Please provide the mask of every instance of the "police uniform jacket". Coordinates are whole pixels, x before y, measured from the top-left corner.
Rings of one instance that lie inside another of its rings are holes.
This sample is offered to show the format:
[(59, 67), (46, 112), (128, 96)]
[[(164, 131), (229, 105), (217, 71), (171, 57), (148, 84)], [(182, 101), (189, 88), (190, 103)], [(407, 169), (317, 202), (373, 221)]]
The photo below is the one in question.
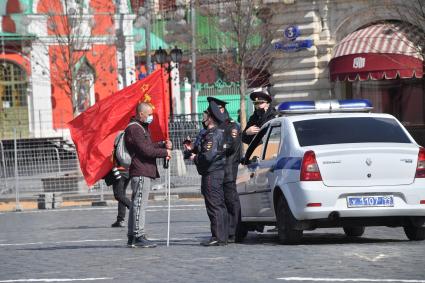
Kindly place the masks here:
[(247, 135), (246, 132), (247, 129), (252, 126), (256, 126), (260, 128), (268, 121), (278, 116), (278, 112), (276, 111), (274, 107), (269, 107), (265, 113), (261, 115), (258, 115), (256, 111), (249, 119), (245, 128), (242, 134), (242, 142), (248, 144), (250, 143), (255, 136), (256, 135)]
[(218, 170), (223, 170), (226, 160), (225, 152), (224, 147), (224, 130), (220, 128), (216, 127), (207, 130), (201, 138), (201, 142), (197, 149), (198, 153), (195, 158), (194, 161), (196, 165), (198, 173), (201, 175), (205, 175), (211, 172)]
[(226, 172), (224, 181), (232, 181), (233, 177), (235, 177), (237, 173), (237, 170), (241, 157), (242, 152), (241, 135), (240, 125), (233, 121), (228, 119), (219, 126), (224, 130), (226, 159), (225, 170)]

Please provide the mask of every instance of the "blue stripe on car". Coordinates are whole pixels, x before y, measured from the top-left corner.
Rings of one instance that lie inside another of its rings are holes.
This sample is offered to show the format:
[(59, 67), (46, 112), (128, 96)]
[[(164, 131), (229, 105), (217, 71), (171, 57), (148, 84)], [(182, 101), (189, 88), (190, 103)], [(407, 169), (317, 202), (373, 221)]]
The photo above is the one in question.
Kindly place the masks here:
[(302, 158), (298, 157), (283, 157), (278, 160), (275, 167), (276, 170), (283, 169), (296, 170), (300, 170)]

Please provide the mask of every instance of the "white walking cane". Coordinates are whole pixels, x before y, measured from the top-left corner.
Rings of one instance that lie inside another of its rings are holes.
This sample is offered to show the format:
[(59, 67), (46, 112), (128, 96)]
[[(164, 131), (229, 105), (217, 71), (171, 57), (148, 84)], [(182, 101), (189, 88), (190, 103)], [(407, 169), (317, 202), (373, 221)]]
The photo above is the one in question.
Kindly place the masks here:
[(171, 162), (168, 161), (168, 170), (167, 168), (168, 174), (167, 172), (168, 180), (168, 213), (167, 230), (167, 247), (169, 247), (170, 231), (170, 209), (171, 209), (170, 205), (171, 195), (170, 196), (171, 191), (170, 172), (171, 172), (170, 167)]

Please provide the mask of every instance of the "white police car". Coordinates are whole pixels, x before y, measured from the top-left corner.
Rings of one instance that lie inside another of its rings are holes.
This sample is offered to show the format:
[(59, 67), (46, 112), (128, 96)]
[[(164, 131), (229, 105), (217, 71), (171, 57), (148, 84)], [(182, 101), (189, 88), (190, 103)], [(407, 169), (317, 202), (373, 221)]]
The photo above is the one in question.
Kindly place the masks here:
[(371, 105), (368, 100), (310, 101), (283, 103), (278, 107), (283, 116), (272, 120), (265, 124), (248, 147), (238, 174), (237, 187), (241, 204), (241, 217), (237, 229), (236, 240), (241, 242), (249, 230), (262, 231), (265, 225), (277, 225), (280, 243), (296, 243), (300, 241), (304, 230), (312, 230), (316, 228), (342, 227), (347, 236), (356, 237), (363, 235), (366, 226), (376, 226), (403, 227), (409, 240), (425, 240), (425, 149), (418, 145), (398, 120), (391, 115), (370, 113)]

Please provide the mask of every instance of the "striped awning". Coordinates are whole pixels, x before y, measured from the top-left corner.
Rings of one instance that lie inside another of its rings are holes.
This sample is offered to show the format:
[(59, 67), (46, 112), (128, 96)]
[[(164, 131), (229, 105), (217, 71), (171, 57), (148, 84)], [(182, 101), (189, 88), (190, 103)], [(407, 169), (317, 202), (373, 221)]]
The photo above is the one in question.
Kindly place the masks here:
[(343, 39), (336, 46), (333, 51), (332, 59), (329, 66), (332, 81), (339, 80), (374, 80), (404, 78), (420, 78), (424, 75), (422, 50), (424, 42), (424, 32), (410, 25), (401, 23), (380, 23), (363, 28), (352, 33)]

